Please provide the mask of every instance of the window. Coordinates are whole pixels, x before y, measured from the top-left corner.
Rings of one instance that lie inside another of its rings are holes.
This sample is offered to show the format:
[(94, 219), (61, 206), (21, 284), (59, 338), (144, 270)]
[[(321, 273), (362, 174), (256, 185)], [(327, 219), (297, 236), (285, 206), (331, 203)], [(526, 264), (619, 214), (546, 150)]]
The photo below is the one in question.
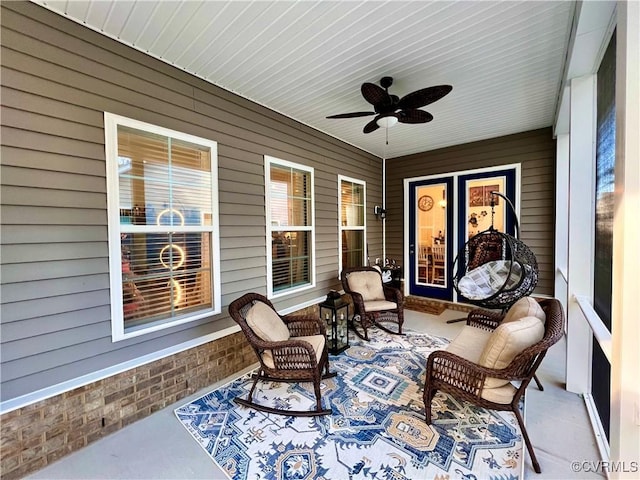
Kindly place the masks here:
[(105, 135), (107, 168), (112, 334), (114, 340), (120, 340), (194, 320), (220, 312), (220, 294), (217, 195), (217, 151), (215, 142), (169, 130), (111, 114), (105, 112)]
[(265, 156), (267, 228), (267, 243), (272, 245), (268, 252), (268, 296), (272, 297), (315, 286), (315, 282), (313, 272), (314, 264), (314, 231), (313, 220), (314, 216), (313, 193), (313, 169), (271, 157)]
[(365, 236), (365, 214), (366, 210), (365, 199), (365, 182), (339, 175), (338, 180), (339, 192), (340, 192), (338, 205), (339, 213), (339, 271), (345, 268), (354, 267), (365, 265), (366, 257), (365, 247), (366, 243)]

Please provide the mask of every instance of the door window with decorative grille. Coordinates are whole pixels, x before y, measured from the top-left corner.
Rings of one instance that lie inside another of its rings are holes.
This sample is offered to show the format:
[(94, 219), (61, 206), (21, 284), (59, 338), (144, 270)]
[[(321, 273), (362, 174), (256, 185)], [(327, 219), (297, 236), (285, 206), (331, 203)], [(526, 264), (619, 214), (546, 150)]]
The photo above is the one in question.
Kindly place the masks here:
[(217, 150), (215, 142), (105, 113), (105, 128), (107, 163), (112, 330), (114, 340), (123, 339), (190, 321), (220, 312), (220, 295), (217, 193)]

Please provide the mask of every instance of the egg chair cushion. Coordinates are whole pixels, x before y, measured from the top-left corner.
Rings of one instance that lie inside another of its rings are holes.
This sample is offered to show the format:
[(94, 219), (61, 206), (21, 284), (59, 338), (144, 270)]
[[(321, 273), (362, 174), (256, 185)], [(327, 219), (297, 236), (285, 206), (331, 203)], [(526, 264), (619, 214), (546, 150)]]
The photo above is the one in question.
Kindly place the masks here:
[(496, 294), (502, 290), (509, 290), (515, 288), (520, 282), (524, 271), (518, 262), (512, 262), (508, 260), (497, 260), (488, 262), (470, 271), (458, 281), (458, 289), (463, 296), (470, 300), (481, 300), (486, 299)]

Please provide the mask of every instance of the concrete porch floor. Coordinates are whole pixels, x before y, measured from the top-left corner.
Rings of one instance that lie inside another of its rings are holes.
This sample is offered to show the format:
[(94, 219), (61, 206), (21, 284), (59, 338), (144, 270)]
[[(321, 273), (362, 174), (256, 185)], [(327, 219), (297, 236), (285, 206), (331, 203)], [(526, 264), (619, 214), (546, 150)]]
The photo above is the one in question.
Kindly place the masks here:
[[(175, 417), (174, 409), (230, 381), (229, 379), (205, 389), (82, 449), (25, 478), (46, 480), (65, 479), (226, 479), (225, 475), (193, 439)], [(564, 380), (566, 345), (564, 339), (550, 349), (538, 371), (538, 376), (546, 390), (540, 392), (534, 384), (527, 389), (525, 421), (542, 470), (539, 475), (534, 472), (525, 447), (524, 458), (524, 479), (601, 479), (603, 475), (587, 472), (572, 472), (571, 462), (597, 462), (600, 457), (583, 398), (564, 390)], [(405, 328), (452, 339), (464, 324), (463, 322), (447, 324), (446, 320), (464, 317), (464, 312), (446, 310), (438, 316), (407, 310), (405, 316)]]

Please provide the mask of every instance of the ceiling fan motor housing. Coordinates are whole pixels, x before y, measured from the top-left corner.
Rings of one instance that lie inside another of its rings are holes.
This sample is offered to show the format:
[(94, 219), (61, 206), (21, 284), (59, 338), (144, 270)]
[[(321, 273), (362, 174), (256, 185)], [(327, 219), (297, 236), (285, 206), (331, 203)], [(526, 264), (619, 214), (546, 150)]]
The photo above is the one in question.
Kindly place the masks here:
[(380, 81), (380, 84), (383, 88), (388, 89), (393, 83), (393, 78), (388, 76), (384, 76), (386, 77), (382, 77)]

